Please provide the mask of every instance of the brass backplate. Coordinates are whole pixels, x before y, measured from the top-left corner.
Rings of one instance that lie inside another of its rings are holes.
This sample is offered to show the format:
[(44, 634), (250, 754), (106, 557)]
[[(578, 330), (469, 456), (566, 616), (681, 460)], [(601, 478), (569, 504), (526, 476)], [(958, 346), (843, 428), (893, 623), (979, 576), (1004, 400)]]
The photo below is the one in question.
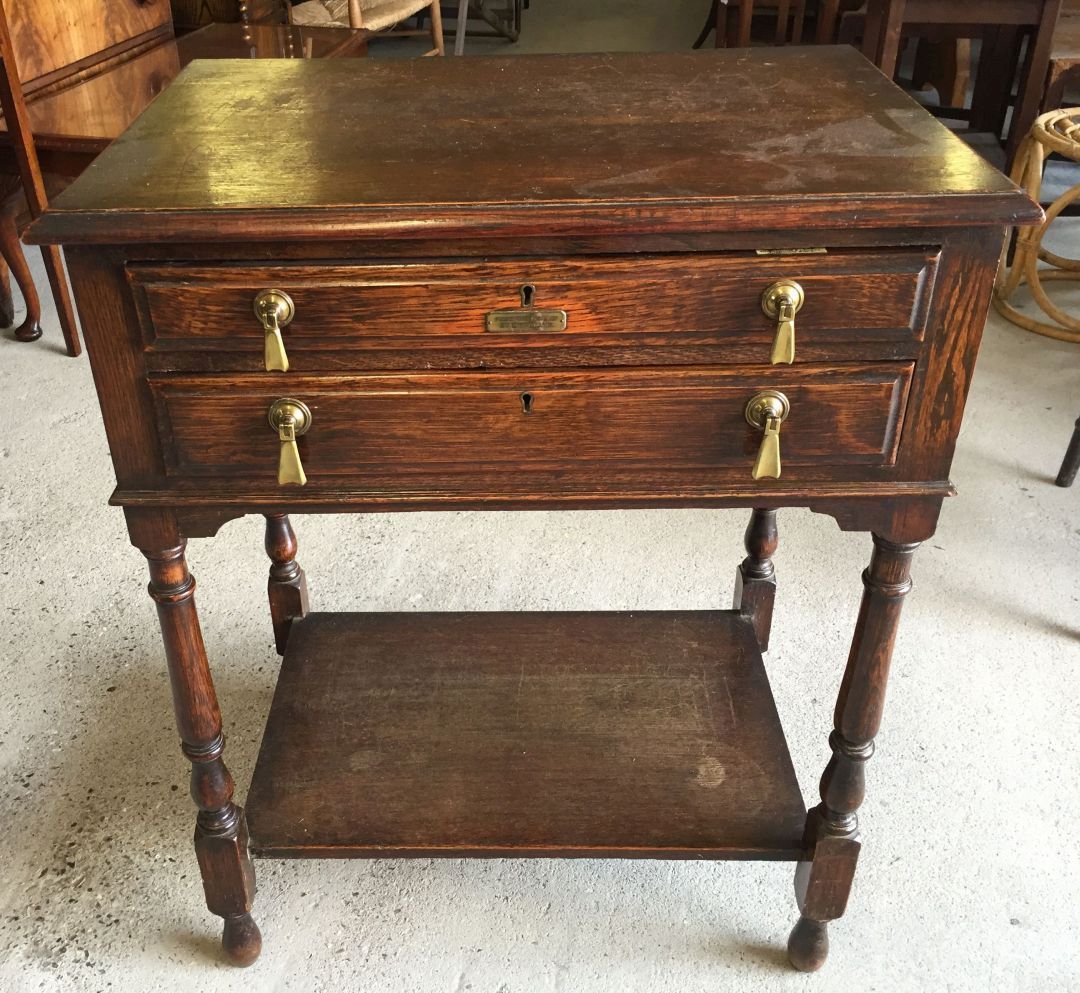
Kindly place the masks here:
[(755, 395), (748, 403), (745, 409), (745, 416), (748, 423), (759, 430), (765, 430), (769, 419), (777, 419), (782, 422), (787, 419), (790, 412), (790, 403), (786, 395), (781, 392), (773, 390), (768, 390)]
[(779, 318), (781, 304), (785, 302), (790, 303), (792, 308), (792, 316), (800, 311), (805, 301), (805, 293), (800, 284), (792, 280), (781, 280), (774, 283), (764, 291), (761, 300), (762, 309), (766, 316), (775, 320)]
[(275, 289), (267, 289), (258, 293), (254, 300), (253, 308), (256, 315), (265, 325), (272, 315), (276, 315), (278, 327), (283, 328), (290, 324), (295, 315), (295, 306), (293, 300), (286, 292)]
[(531, 308), (516, 308), (488, 312), (486, 316), (486, 331), (508, 333), (553, 333), (565, 331), (568, 325), (568, 318), (566, 310)]
[(297, 438), (303, 435), (311, 428), (312, 415), (308, 406), (302, 401), (292, 398), (283, 398), (274, 402), (268, 411), (268, 421), (275, 430), (280, 431), (286, 418), (292, 418), (294, 434)]

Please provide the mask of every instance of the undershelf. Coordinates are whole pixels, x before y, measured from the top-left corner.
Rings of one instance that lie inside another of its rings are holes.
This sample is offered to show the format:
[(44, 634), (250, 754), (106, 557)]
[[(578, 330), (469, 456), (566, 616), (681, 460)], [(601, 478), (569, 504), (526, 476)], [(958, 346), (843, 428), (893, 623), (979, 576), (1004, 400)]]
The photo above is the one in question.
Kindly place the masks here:
[(711, 612), (314, 614), (294, 623), (247, 803), (252, 852), (267, 857), (491, 856), (797, 859), (801, 856), (805, 810), (752, 627), (734, 611)]

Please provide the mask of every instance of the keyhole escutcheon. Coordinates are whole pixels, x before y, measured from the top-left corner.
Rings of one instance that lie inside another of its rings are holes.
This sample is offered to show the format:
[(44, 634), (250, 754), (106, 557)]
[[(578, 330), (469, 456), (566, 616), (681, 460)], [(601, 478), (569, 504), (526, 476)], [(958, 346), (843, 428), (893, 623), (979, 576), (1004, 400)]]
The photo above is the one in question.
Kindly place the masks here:
[(521, 393), (521, 402), (524, 415), (528, 415), (532, 413), (533, 403), (533, 396), (530, 392)]

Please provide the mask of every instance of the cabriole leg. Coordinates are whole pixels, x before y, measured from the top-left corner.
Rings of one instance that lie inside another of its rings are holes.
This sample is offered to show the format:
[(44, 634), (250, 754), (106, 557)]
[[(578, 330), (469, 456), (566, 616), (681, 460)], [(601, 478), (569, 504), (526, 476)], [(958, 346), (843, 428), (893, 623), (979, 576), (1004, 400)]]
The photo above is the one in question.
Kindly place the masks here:
[(35, 341), (42, 336), (40, 302), (31, 272), (25, 258), (20, 240), (16, 212), (16, 205), (9, 204), (7, 208), (0, 211), (0, 251), (23, 296), (27, 314), (22, 324), (16, 328), (14, 334), (17, 340), (25, 342)]
[(775, 569), (772, 560), (778, 546), (778, 534), (775, 509), (755, 509), (745, 533), (744, 542), (747, 556), (737, 569), (734, 599), (734, 608), (753, 623), (759, 645), (762, 651), (768, 650), (776, 589)]
[(248, 853), (247, 829), (243, 810), (232, 802), (234, 783), (222, 759), (224, 744), (221, 720), (194, 601), (195, 582), (184, 559), (185, 543), (182, 539), (177, 546), (161, 550), (142, 548), (150, 567), (150, 594), (156, 603), (164, 641), (182, 750), (192, 764), (191, 793), (198, 808), (194, 841), (209, 910), (224, 919), (223, 947), (231, 963), (242, 966), (253, 964), (261, 951), (261, 935), (250, 914), (256, 890), (254, 872)]
[(308, 611), (308, 594), (304, 572), (295, 559), (297, 552), (297, 540), (288, 516), (283, 514), (266, 515), (265, 549), (272, 562), (269, 573), (268, 592), (276, 649), (279, 655), (284, 655), (292, 621), (304, 617)]
[(856, 815), (865, 793), (865, 764), (874, 751), (874, 738), (880, 726), (889, 667), (902, 604), (911, 587), (910, 564), (918, 543), (896, 544), (875, 534), (872, 561), (863, 575), (864, 592), (854, 638), (836, 706), (830, 744), (833, 754), (820, 782), (821, 803), (809, 813), (806, 834), (811, 860), (799, 863), (794, 884), (801, 917), (789, 937), (788, 952), (792, 966), (802, 971), (815, 971), (824, 964), (828, 951), (827, 923), (844, 915), (861, 844)]

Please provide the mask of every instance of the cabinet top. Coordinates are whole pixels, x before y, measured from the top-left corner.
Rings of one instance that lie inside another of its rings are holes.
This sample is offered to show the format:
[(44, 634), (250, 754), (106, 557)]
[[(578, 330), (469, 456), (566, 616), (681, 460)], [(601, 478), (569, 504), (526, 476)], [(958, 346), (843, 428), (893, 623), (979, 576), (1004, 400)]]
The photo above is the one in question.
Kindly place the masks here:
[(848, 47), (809, 47), (693, 53), (396, 60), (218, 60), (193, 63), (84, 173), (31, 229), (31, 241), (73, 243), (338, 239), (374, 236), (404, 237), (761, 230), (847, 226), (929, 226), (1033, 222), (1039, 210), (1022, 192)]

